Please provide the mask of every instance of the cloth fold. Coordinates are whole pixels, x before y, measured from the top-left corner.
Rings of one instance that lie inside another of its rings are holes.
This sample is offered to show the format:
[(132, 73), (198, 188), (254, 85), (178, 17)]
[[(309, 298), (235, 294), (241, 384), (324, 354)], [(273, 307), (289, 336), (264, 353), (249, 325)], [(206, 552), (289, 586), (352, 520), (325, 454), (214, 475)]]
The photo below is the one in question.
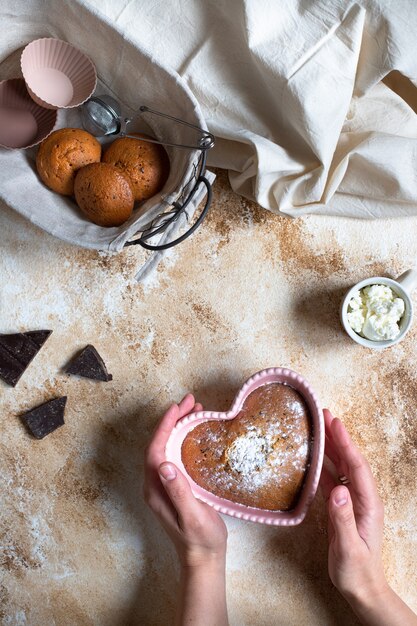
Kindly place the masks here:
[(84, 0), (113, 20), (114, 27), (139, 42), (161, 63), (168, 64), (184, 78), (199, 102), (210, 130), (219, 138), (209, 158), (210, 165), (228, 169), (232, 187), (237, 192), (271, 210), (296, 216), (308, 213), (317, 213), (372, 218), (417, 214), (417, 174), (414, 166), (417, 141), (417, 117), (411, 106), (388, 86), (395, 83), (389, 80), (390, 72), (399, 72), (408, 78), (411, 99), (417, 107), (417, 56), (415, 48), (417, 12), (414, 0), (331, 0), (283, 0), (278, 3), (271, 0), (233, 0), (217, 3), (198, 0), (171, 0), (169, 5), (151, 0), (133, 2), (123, 0)]

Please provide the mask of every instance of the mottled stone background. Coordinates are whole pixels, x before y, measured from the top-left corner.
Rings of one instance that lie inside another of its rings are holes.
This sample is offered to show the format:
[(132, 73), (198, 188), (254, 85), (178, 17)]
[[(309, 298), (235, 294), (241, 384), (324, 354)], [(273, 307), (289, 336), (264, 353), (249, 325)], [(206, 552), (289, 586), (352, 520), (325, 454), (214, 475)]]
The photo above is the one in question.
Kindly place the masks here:
[[(0, 205), (1, 285), (1, 332), (49, 328), (54, 332), (14, 390), (1, 383), (1, 514), (0, 536), (2, 572), (0, 614), (5, 625), (55, 626), (165, 626), (172, 623), (176, 596), (176, 566), (173, 550), (142, 501), (143, 450), (157, 420), (168, 405), (191, 390), (208, 409), (227, 410), (238, 388), (252, 373), (269, 366), (288, 366), (302, 373), (315, 388), (323, 404), (341, 416), (370, 461), (386, 504), (384, 560), (391, 585), (417, 610), (415, 585), (416, 537), (417, 323), (402, 343), (381, 353), (355, 345), (340, 328), (338, 310), (343, 293), (357, 280), (373, 275), (396, 276), (417, 262), (416, 218), (371, 222), (315, 216), (297, 220), (275, 216), (232, 193), (224, 173), (218, 172), (211, 213), (199, 232), (171, 252), (146, 285), (136, 285), (133, 276), (147, 253), (132, 247), (113, 257), (72, 247), (36, 229), (7, 207)], [(321, 495), (317, 497), (305, 522), (297, 528), (272, 528), (229, 519), (228, 598), (232, 626), (356, 625), (355, 617), (328, 580), (326, 560), (326, 521)], [(25, 432), (18, 415), (31, 407), (61, 394), (68, 394), (65, 426), (39, 442)], [(114, 377), (112, 382), (102, 384), (63, 375), (62, 369), (72, 355), (87, 343), (94, 343)]]

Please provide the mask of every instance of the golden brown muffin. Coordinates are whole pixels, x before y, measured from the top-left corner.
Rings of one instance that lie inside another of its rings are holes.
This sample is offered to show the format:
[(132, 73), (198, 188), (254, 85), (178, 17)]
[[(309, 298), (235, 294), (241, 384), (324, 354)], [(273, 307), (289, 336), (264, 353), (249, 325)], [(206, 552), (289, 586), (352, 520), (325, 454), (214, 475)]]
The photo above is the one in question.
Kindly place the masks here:
[(75, 177), (74, 191), (77, 204), (90, 220), (98, 225), (108, 227), (121, 225), (130, 217), (134, 204), (134, 198), (130, 183), (127, 177), (123, 174), (113, 165), (99, 162), (88, 165), (80, 169)]
[(267, 510), (290, 511), (297, 503), (310, 459), (312, 439), (312, 425), (309, 410), (302, 396), (290, 386), (279, 383), (270, 383), (257, 388), (247, 398), (240, 412), (234, 419), (218, 421), (210, 420), (197, 425), (185, 438), (181, 448), (182, 460), (187, 472), (195, 482), (213, 494), (236, 503)]
[(101, 144), (89, 133), (79, 128), (63, 128), (53, 132), (41, 142), (37, 155), (36, 164), (38, 173), (43, 182), (52, 190), (63, 195), (74, 195), (74, 180), (78, 169), (88, 164), (101, 161)]
[(103, 156), (103, 162), (110, 163), (117, 167), (121, 171), (128, 176), (131, 181), (135, 201), (141, 202), (153, 196), (162, 189), (168, 177), (169, 171), (169, 160), (166, 152), (161, 145), (147, 142), (141, 140), (128, 137), (124, 137), (115, 140), (105, 152)]

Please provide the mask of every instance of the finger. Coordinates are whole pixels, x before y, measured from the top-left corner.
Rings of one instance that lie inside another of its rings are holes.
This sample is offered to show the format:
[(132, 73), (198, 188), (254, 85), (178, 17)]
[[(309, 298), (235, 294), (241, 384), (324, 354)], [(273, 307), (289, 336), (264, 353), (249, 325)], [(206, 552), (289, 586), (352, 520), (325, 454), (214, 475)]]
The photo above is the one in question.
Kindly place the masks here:
[(339, 485), (332, 490), (329, 499), (329, 516), (333, 526), (335, 537), (335, 541), (341, 557), (345, 554), (351, 553), (355, 545), (361, 540), (357, 530), (353, 506), (349, 491), (345, 486)]
[(339, 456), (336, 449), (334, 444), (327, 434), (325, 436), (325, 453), (326, 455), (332, 462), (336, 467), (339, 465), (340, 461)]
[(195, 404), (195, 400), (193, 395), (191, 394), (187, 394), (181, 401), (178, 406), (179, 408), (179, 414), (180, 418), (185, 416), (186, 415), (191, 412)]
[(164, 450), (167, 441), (173, 428), (178, 420), (189, 413), (195, 404), (194, 396), (191, 394), (187, 394), (181, 401), (180, 403), (171, 405), (160, 421), (156, 428), (147, 452), (152, 454), (156, 451)]
[(147, 457), (149, 457), (164, 453), (165, 446), (173, 428), (180, 417), (180, 412), (178, 404), (173, 404), (166, 412), (157, 426), (147, 450)]
[[(320, 480), (320, 486), (322, 494), (327, 505), (331, 493), (334, 488), (337, 484), (336, 480), (330, 470), (323, 464)], [(328, 538), (329, 544), (332, 540), (334, 535), (334, 528), (329, 514), (328, 516)]]
[(190, 408), (195, 406), (195, 401), (192, 394), (187, 394), (178, 405), (174, 403), (164, 415), (156, 428), (152, 439), (146, 451), (145, 458), (145, 483), (148, 489), (156, 490), (160, 485), (160, 481), (156, 470), (161, 462), (165, 459), (165, 448), (169, 437), (176, 423), (181, 417), (189, 412)]
[(177, 527), (177, 513), (161, 483), (159, 475), (155, 471), (156, 481), (153, 480), (145, 482), (144, 493), (144, 497), (146, 502), (149, 507), (166, 527)]
[(326, 434), (330, 439), (332, 435), (331, 430), (331, 424), (334, 418), (334, 417), (330, 411), (330, 410), (325, 408), (324, 410), (323, 408), (323, 414), (325, 425), (325, 430)]
[(325, 453), (331, 460), (336, 467), (339, 463), (339, 457), (333, 441), (331, 426), (334, 419), (335, 419), (331, 412), (327, 409), (323, 409), (323, 414), (325, 426)]
[(159, 467), (159, 474), (163, 485), (169, 498), (177, 513), (180, 526), (185, 532), (189, 526), (193, 525), (194, 521), (199, 518), (199, 504), (192, 492), (190, 485), (187, 479), (173, 463), (164, 462)]
[(201, 403), (197, 403), (194, 405), (193, 412), (198, 412), (203, 410), (203, 407)]
[(194, 404), (194, 398), (190, 393), (182, 399), (179, 405), (173, 404), (164, 415), (156, 428), (154, 435), (146, 453), (145, 464), (145, 477), (144, 486), (145, 498), (151, 509), (160, 517), (161, 521), (167, 525), (175, 523), (177, 526), (177, 513), (161, 483), (160, 477), (158, 474), (158, 467), (161, 462), (165, 460), (165, 446), (174, 426), (181, 416), (181, 413), (188, 414), (190, 409), (202, 410), (202, 405), (198, 403)]
[(335, 418), (331, 424), (333, 439), (343, 466), (344, 463), (347, 470), (343, 472), (350, 480), (357, 502), (361, 507), (361, 512), (369, 512), (371, 507), (377, 508), (379, 502), (379, 498), (376, 483), (370, 467), (368, 463), (359, 450), (353, 443), (347, 431), (342, 423), (339, 419)]
[(326, 504), (329, 499), (330, 495), (332, 491), (337, 485), (337, 483), (331, 473), (327, 467), (323, 466), (320, 478), (320, 482), (319, 482), (321, 490), (326, 502)]
[(323, 410), (323, 414), (326, 426), (329, 425), (329, 427), (331, 423), (334, 418), (334, 417), (329, 409), (325, 408)]

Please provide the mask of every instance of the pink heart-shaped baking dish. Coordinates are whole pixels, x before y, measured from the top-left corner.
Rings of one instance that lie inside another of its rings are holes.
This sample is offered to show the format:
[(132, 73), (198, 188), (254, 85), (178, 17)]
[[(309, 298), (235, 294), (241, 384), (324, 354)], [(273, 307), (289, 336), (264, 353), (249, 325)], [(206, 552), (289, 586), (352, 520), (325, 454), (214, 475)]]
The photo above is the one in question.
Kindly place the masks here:
[[(178, 421), (171, 433), (167, 442), (165, 452), (166, 460), (174, 463), (185, 475), (190, 483), (193, 494), (199, 499), (205, 502), (221, 513), (245, 520), (272, 525), (293, 526), (302, 522), (316, 493), (319, 482), (323, 462), (325, 435), (323, 414), (318, 402), (316, 394), (308, 383), (302, 376), (291, 370), (283, 368), (268, 368), (253, 375), (243, 386), (237, 395), (231, 408), (228, 412), (202, 411), (190, 414)], [(258, 387), (272, 383), (285, 383), (300, 393), (306, 402), (311, 414), (313, 434), (312, 452), (300, 496), (294, 509), (287, 511), (271, 511), (247, 506), (224, 499), (209, 492), (193, 481), (187, 473), (181, 458), (181, 447), (186, 436), (194, 427), (203, 422), (217, 420), (232, 420), (238, 415), (248, 395)]]

